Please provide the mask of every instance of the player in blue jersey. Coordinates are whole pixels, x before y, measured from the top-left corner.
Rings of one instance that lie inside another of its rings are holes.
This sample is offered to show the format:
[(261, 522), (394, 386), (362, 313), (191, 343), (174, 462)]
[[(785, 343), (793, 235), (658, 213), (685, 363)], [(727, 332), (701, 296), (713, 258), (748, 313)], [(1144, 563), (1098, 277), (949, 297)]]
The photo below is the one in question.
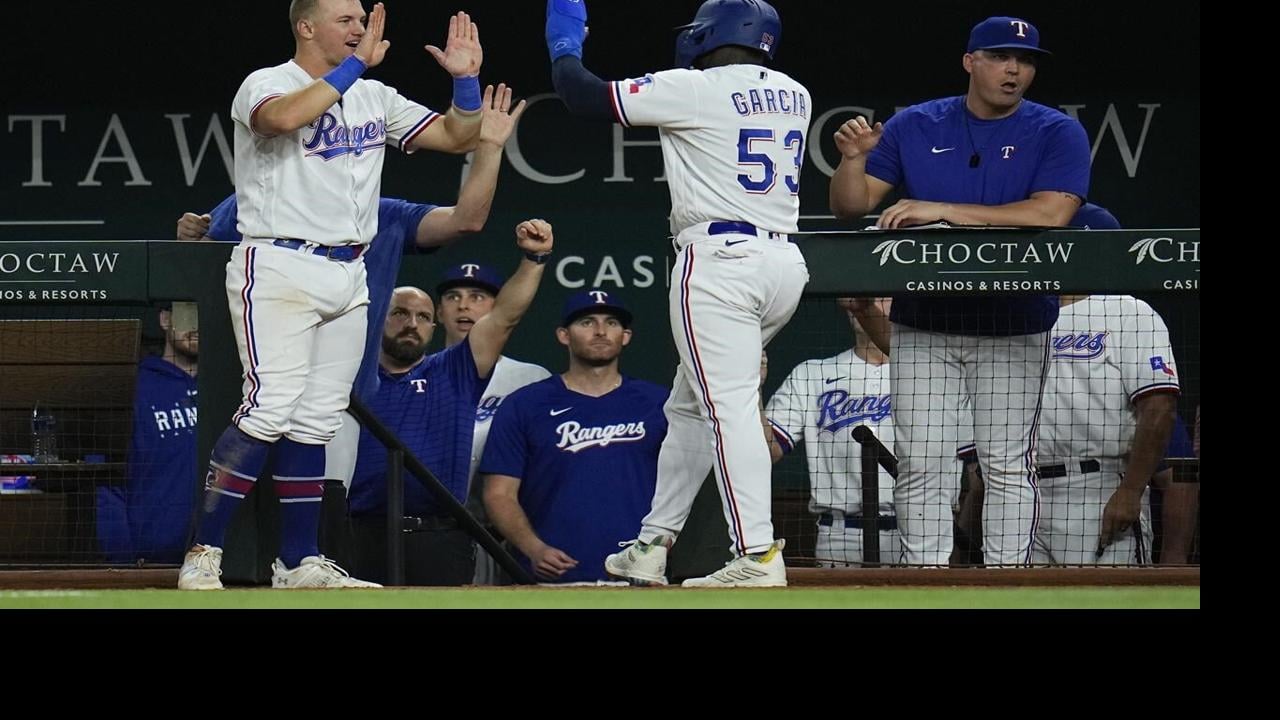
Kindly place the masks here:
[[(437, 319), (445, 334), (445, 348), (453, 347), (464, 340), (475, 322), (491, 310), (505, 280), (496, 270), (480, 263), (464, 262), (450, 267), (436, 287), (438, 300)], [(477, 469), (496, 410), (508, 395), (519, 388), (549, 377), (550, 373), (539, 365), (524, 362), (502, 355), (494, 367), (476, 411), (468, 477), (470, 481), (467, 508), (480, 523), (488, 525), (491, 533), (496, 530), (487, 519), (482, 499), (483, 478), (478, 476)], [(496, 562), (487, 552), (481, 551), (477, 553), (474, 584), (481, 585), (503, 584), (501, 571)]]
[(140, 363), (134, 395), (132, 434), (129, 446), (125, 487), (105, 486), (98, 488), (98, 536), (100, 548), (110, 563), (132, 563), (139, 560), (155, 563), (180, 563), (187, 549), (196, 492), (196, 472), (197, 382), (199, 338), (193, 314), (176, 322), (173, 310), (166, 308), (159, 311), (159, 324), (164, 335), (163, 353), (144, 357)]
[(632, 340), (632, 315), (615, 294), (597, 289), (576, 293), (567, 300), (557, 338), (568, 350), (569, 370), (515, 391), (498, 408), (480, 466), (485, 482), (484, 501), (493, 523), (519, 551), (518, 560), (541, 581), (568, 583), (607, 580), (604, 557), (622, 541), (634, 536), (635, 528), (649, 511), (656, 484), (658, 456), (668, 426), (662, 409), (669, 390), (621, 375), (618, 364), (624, 347)]
[[(523, 100), (512, 109), (510, 89), (501, 84), (496, 88), (485, 88), (480, 138), (472, 159), (472, 166), (460, 191), (456, 206), (434, 206), (386, 198), (379, 200), (378, 233), (364, 257), (370, 299), (369, 318), (385, 318), (403, 252), (433, 251), (464, 235), (480, 230), (487, 219), (500, 169), (502, 150), (525, 106)], [(178, 239), (238, 242), (236, 200), (233, 194), (207, 215), (184, 214), (178, 221)], [(355, 460), (355, 434), (339, 430), (339, 437), (326, 446), (325, 477), (349, 483)], [(369, 323), (364, 359), (352, 391), (363, 398), (377, 389), (377, 350), (382, 334), (381, 324)], [(215, 587), (216, 569), (203, 571), (198, 586)], [(345, 416), (344, 425), (355, 425), (349, 416)]]
[[(901, 472), (894, 490), (906, 563), (945, 566), (951, 552), (951, 481), (946, 476), (959, 440), (963, 398), (972, 402), (974, 437), (988, 490), (984, 541), (988, 564), (1028, 564), (1039, 515), (1035, 467), (1035, 439), (1048, 355), (1047, 332), (1059, 316), (1055, 298), (1030, 296), (947, 298), (913, 295), (894, 298), (891, 379)], [(1055, 109), (1023, 99), (1043, 55), (1038, 30), (1024, 19), (994, 16), (974, 26), (962, 62), (970, 80), (966, 95), (935, 100), (906, 108), (883, 125), (858, 117), (843, 124), (834, 137), (843, 157), (830, 186), (830, 206), (837, 216), (856, 219), (876, 207), (896, 187), (903, 197), (880, 214), (879, 228), (893, 229), (941, 221), (965, 225), (1066, 226), (1087, 196), (1091, 151), (1081, 123)]]
[[(428, 294), (416, 288), (398, 288), (393, 295), (384, 328), (379, 359), (379, 385), (375, 394), (364, 399), (370, 410), (417, 456), (461, 503), (466, 500), (476, 408), (508, 338), (534, 298), (553, 244), (552, 227), (541, 219), (523, 221), (516, 229), (517, 245), (525, 253), (518, 269), (503, 285), (490, 312), (478, 318), (462, 341), (433, 355), (424, 355), (435, 326), (435, 306)], [(415, 519), (416, 531), (405, 536), (406, 582), (412, 585), (459, 585), (471, 582), (474, 575), (474, 549), (470, 538), (438, 504), (422, 484), (411, 477), (405, 480), (404, 514)], [(386, 486), (387, 450), (366, 429), (361, 431), (354, 475), (348, 498), (354, 544), (352, 566), (356, 574), (381, 582), (387, 578)]]

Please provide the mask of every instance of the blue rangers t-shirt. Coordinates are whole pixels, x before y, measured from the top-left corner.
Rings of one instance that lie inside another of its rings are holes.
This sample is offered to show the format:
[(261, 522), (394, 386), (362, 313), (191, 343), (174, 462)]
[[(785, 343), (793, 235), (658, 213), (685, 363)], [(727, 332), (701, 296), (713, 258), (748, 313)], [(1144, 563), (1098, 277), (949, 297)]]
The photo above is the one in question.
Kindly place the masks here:
[[(370, 302), (368, 309), (368, 327), (363, 361), (353, 386), (353, 392), (363, 400), (369, 397), (377, 390), (379, 347), (392, 292), (395, 287), (403, 253), (432, 253), (436, 248), (420, 249), (416, 243), (416, 233), (422, 218), (438, 206), (427, 204), (412, 203), (398, 199), (383, 198), (379, 202), (378, 231), (364, 256)], [(239, 242), (241, 237), (236, 228), (237, 206), (234, 193), (210, 212), (212, 218), (208, 235), (217, 241)]]
[[(480, 378), (468, 338), (456, 345), (427, 356), (410, 371), (396, 375), (379, 368), (380, 383), (375, 393), (363, 399), (368, 407), (445, 486), (459, 502), (466, 502), (476, 407), (487, 385), (487, 380)], [(387, 449), (366, 429), (362, 428), (354, 474), (348, 497), (351, 515), (385, 515), (386, 494)], [(405, 509), (407, 514), (419, 517), (444, 514), (424, 485), (412, 475), (405, 474)]]
[[(668, 426), (662, 409), (670, 391), (651, 383), (625, 377), (618, 388), (598, 398), (568, 390), (559, 374), (515, 391), (498, 407), (478, 472), (520, 478), (518, 500), (536, 534), (545, 542), (577, 560), (578, 565), (561, 576), (560, 582), (585, 582), (608, 579), (603, 569), (605, 556), (617, 549), (618, 543), (634, 537), (652, 502), (656, 485), (658, 454)], [(529, 560), (517, 552), (517, 559), (532, 572)]]
[[(1090, 151), (1087, 135), (1079, 122), (1057, 110), (1025, 99), (1011, 116), (996, 120), (980, 120), (966, 109), (964, 95), (929, 101), (902, 110), (885, 123), (883, 136), (867, 160), (866, 173), (898, 188), (903, 198), (940, 202), (996, 206), (1029, 199), (1033, 193), (1044, 191), (1068, 192), (1085, 201), (1089, 187)], [(1048, 331), (1058, 319), (1057, 299), (1043, 296), (996, 296), (949, 298), (905, 294), (894, 298), (891, 320), (927, 331), (969, 335), (1014, 335)], [(975, 168), (970, 162), (975, 153), (980, 158)]]
[(189, 546), (188, 539), (197, 488), (197, 380), (182, 369), (158, 356), (147, 356), (140, 362), (135, 391), (132, 433), (127, 460), (126, 486), (98, 488), (98, 537), (102, 551), (110, 562), (131, 562), (140, 559), (161, 563), (180, 563)]

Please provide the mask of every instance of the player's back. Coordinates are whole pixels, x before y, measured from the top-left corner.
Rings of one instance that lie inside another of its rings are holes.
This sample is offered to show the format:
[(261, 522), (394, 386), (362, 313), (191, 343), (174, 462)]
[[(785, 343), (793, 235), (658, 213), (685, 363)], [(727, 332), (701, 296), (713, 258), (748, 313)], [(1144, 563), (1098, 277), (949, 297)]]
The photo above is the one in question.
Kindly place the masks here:
[(748, 222), (766, 231), (793, 232), (797, 231), (799, 182), (812, 106), (808, 90), (785, 74), (759, 65), (741, 64), (699, 70), (671, 70), (613, 84), (619, 119), (626, 125), (658, 125), (672, 200), (671, 227), (673, 234), (698, 223), (723, 220)]

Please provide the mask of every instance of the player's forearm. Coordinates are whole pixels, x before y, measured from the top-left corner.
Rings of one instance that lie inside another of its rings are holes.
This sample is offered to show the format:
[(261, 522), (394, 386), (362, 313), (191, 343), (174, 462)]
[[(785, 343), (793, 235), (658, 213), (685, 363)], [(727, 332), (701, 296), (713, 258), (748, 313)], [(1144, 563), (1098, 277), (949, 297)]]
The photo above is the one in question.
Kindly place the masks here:
[(867, 158), (864, 154), (854, 158), (843, 157), (832, 178), (829, 188), (829, 205), (833, 214), (840, 219), (856, 219), (862, 217), (873, 209), (870, 191), (867, 184), (866, 165)]
[(995, 206), (945, 203), (939, 219), (958, 225), (1004, 225), (1019, 226), (1060, 227), (1068, 225), (1080, 204), (1064, 193), (1046, 193), (1041, 196), (1003, 205)]
[(775, 464), (781, 460), (785, 453), (774, 432), (772, 425), (769, 421), (765, 409), (760, 409), (760, 416), (763, 433), (770, 453), (771, 463)]
[(526, 515), (515, 497), (500, 493), (485, 493), (484, 500), (486, 509), (492, 522), (502, 535), (525, 555), (530, 556), (544, 544), (534, 531)]
[(421, 248), (445, 247), (464, 235), (476, 233), (483, 229), (490, 213), (500, 164), (501, 149), (486, 143), (480, 143), (473, 157), (472, 167), (460, 191), (457, 206), (438, 208), (429, 213), (420, 224), (415, 239), (417, 246)]
[(1176, 410), (1176, 397), (1173, 393), (1155, 392), (1139, 398), (1136, 403), (1137, 424), (1134, 437), (1121, 487), (1140, 494), (1151, 480), (1159, 465), (1174, 425)]
[(872, 302), (869, 307), (858, 310), (855, 314), (864, 331), (875, 346), (886, 355), (890, 354), (892, 327), (889, 316)]
[(1162, 523), (1163, 529), (1162, 546), (1160, 564), (1184, 564), (1188, 562), (1194, 537), (1195, 519), (1199, 496), (1199, 485), (1195, 483), (1185, 483), (1173, 482), (1165, 489), (1163, 499)]
[(470, 171), (460, 191), (454, 214), (454, 220), (459, 233), (479, 232), (483, 228), (490, 214), (502, 158), (502, 147), (489, 142), (479, 142), (475, 150)]
[(476, 148), (481, 128), (482, 113), (479, 111), (465, 112), (452, 105), (442, 118), (445, 134), (445, 141), (442, 147), (436, 148), (444, 151), (459, 154), (472, 151)]
[(568, 109), (574, 116), (610, 121), (615, 119), (609, 95), (610, 91), (608, 83), (592, 73), (584, 67), (580, 58), (572, 56), (565, 56), (557, 59), (552, 66), (552, 81), (557, 94)]
[(546, 266), (525, 258), (520, 261), (519, 268), (503, 286), (489, 315), (498, 328), (508, 333), (516, 327), (530, 306), (536, 294)]
[(259, 135), (272, 136), (287, 134), (309, 125), (340, 100), (341, 96), (335, 87), (322, 79), (313, 82), (307, 86), (273, 99), (260, 106), (252, 117), (253, 128)]

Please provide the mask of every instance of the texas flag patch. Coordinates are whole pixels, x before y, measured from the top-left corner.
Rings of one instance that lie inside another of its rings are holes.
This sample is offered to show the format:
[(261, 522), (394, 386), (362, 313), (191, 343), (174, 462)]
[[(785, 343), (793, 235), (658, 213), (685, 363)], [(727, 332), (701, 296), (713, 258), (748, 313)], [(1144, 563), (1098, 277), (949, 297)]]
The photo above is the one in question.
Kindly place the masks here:
[(1170, 376), (1175, 376), (1175, 373), (1172, 367), (1164, 361), (1162, 356), (1154, 356), (1150, 358), (1150, 362), (1152, 370), (1159, 370)]
[(652, 89), (654, 78), (651, 76), (644, 76), (646, 77), (626, 81), (627, 90), (628, 94), (637, 94), (646, 92)]

